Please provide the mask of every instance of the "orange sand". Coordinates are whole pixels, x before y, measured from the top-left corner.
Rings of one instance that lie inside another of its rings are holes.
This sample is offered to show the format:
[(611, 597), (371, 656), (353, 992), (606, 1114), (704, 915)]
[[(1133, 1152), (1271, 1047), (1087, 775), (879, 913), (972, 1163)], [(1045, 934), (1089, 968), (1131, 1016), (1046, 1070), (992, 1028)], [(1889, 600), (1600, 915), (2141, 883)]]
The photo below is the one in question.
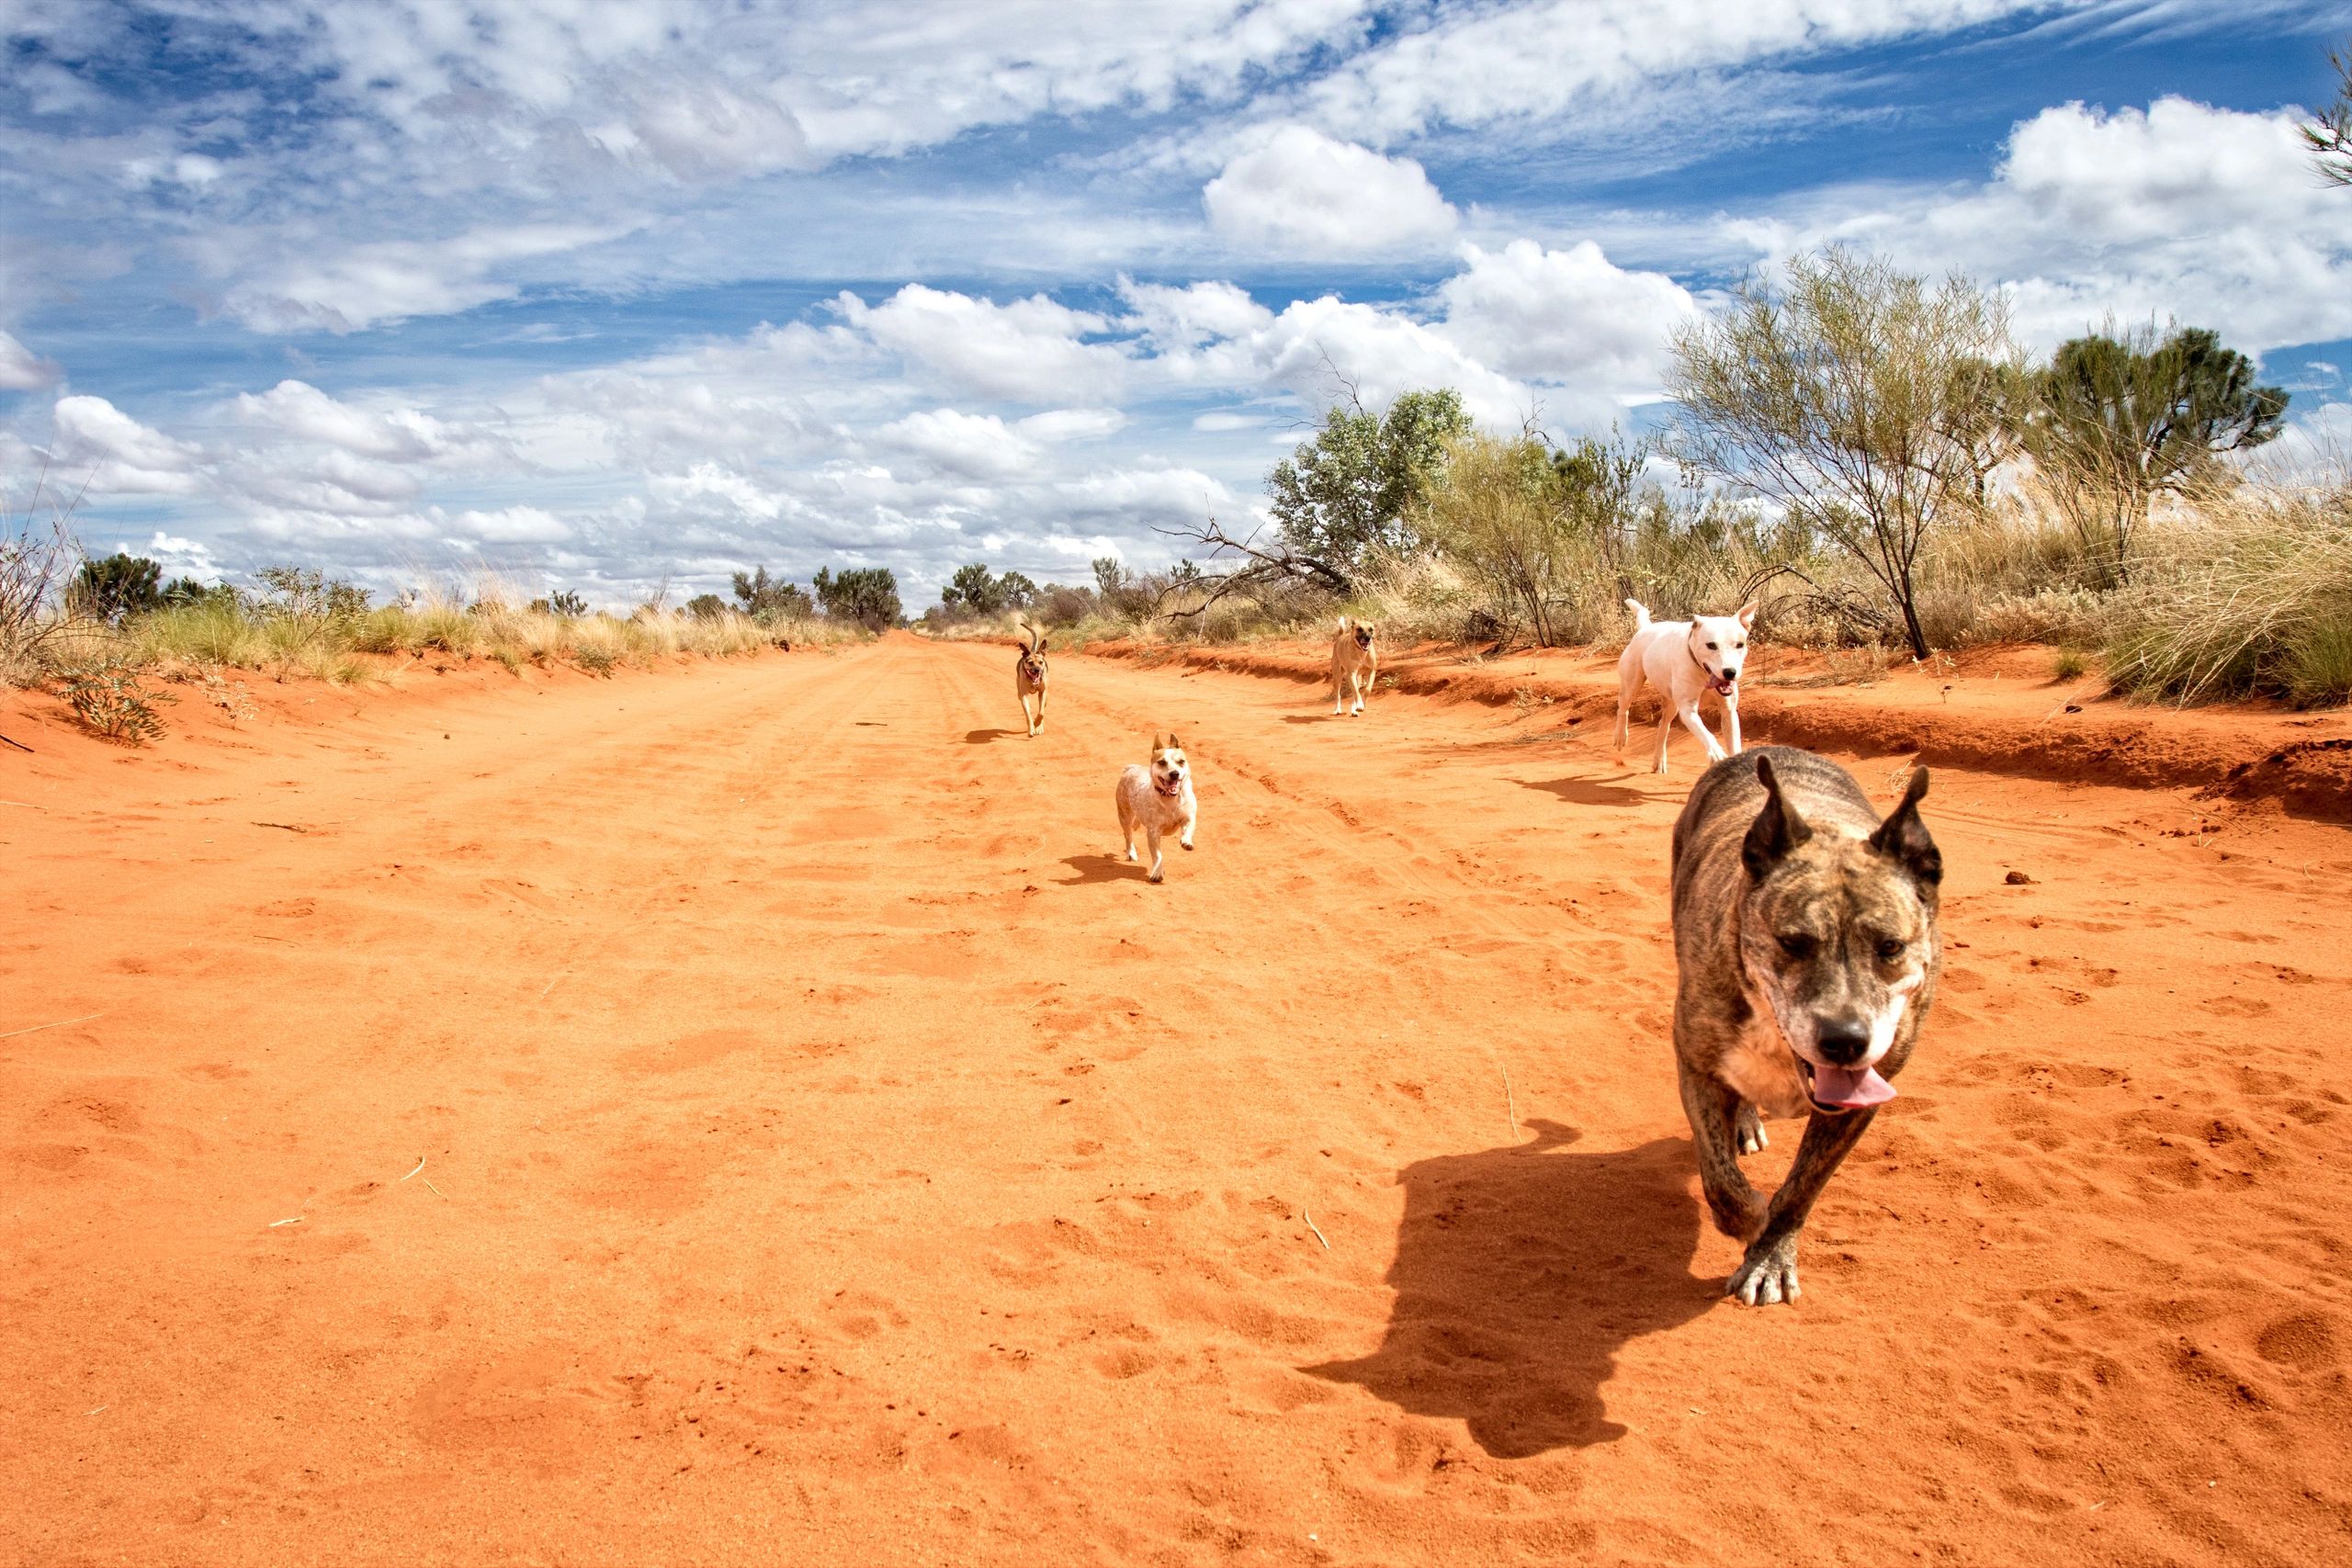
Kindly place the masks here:
[[(0, 1560), (30, 1562), (1651, 1563), (2323, 1563), (2352, 1555), (2352, 1145), (2346, 829), (2188, 794), (1940, 770), (1926, 811), (1949, 862), (1944, 995), (1902, 1089), (1815, 1213), (1798, 1305), (1749, 1311), (1717, 1299), (1737, 1248), (1702, 1227), (1669, 1062), (1665, 836), (1697, 761), (1686, 737), (1664, 782), (1612, 763), (1589, 720), (1383, 692), (1364, 720), (1333, 720), (1307, 687), (1250, 675), (1061, 656), (1044, 738), (1022, 739), (1007, 649), (889, 641), (602, 682), (466, 675), (368, 696), (282, 687), (241, 728), (179, 706), (171, 739), (137, 753), (70, 736), (34, 698), (0, 702), (0, 728), (40, 752), (0, 751)], [(1201, 843), (1155, 888), (1113, 856), (1112, 779), (1158, 726), (1180, 730), (1200, 773)], [(1899, 759), (1854, 764), (1884, 800)]]

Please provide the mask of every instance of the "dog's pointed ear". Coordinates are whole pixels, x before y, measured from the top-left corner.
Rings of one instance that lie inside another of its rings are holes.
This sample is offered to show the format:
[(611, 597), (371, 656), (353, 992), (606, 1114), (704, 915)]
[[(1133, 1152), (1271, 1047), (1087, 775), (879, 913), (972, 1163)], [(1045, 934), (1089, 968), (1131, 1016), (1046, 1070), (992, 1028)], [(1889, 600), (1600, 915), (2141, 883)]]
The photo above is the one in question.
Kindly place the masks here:
[(1917, 805), (1928, 790), (1928, 772), (1924, 768), (1915, 768), (1900, 804), (1887, 816), (1869, 840), (1871, 848), (1896, 860), (1922, 886), (1934, 886), (1940, 882), (1943, 868), (1940, 852), (1918, 815)]
[(1163, 751), (1173, 746), (1173, 739), (1170, 735), (1161, 732), (1155, 732), (1151, 748), (1156, 752)]
[(1785, 799), (1769, 758), (1759, 755), (1756, 760), (1756, 773), (1766, 793), (1765, 803), (1747, 833), (1742, 848), (1742, 860), (1752, 879), (1761, 880), (1788, 854), (1809, 840), (1813, 831)]
[(1181, 740), (1175, 733), (1171, 731), (1165, 738), (1165, 749), (1172, 750), (1179, 750), (1182, 749)]
[(1751, 601), (1738, 611), (1736, 617), (1744, 630), (1751, 629), (1760, 607), (1758, 602)]

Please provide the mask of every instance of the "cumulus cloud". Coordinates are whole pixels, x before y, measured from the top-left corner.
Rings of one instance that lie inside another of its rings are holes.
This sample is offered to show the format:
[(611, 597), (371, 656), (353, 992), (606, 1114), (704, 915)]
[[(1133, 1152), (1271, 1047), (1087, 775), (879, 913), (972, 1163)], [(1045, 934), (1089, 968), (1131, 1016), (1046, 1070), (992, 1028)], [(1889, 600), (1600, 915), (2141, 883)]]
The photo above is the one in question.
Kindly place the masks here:
[(1085, 340), (1110, 326), (1102, 316), (1068, 308), (1041, 294), (1001, 305), (984, 299), (910, 283), (878, 306), (869, 307), (854, 294), (842, 294), (837, 303), (844, 320), (903, 359), (931, 371), (958, 390), (1021, 402), (1051, 402), (1075, 396), (1114, 400), (1124, 382), (1126, 358), (1119, 350)]
[(0, 391), (31, 391), (52, 385), (59, 379), (60, 372), (56, 366), (40, 358), (12, 334), (0, 330)]
[(141, 423), (101, 397), (72, 394), (57, 400), (52, 411), (56, 464), (62, 472), (85, 471), (89, 491), (103, 495), (188, 495), (200, 489), (200, 455), (197, 447)]
[(1359, 145), (1338, 141), (1305, 125), (1286, 125), (1276, 130), (1261, 145), (1234, 157), (1202, 193), (1210, 226), (1222, 236), (1246, 248), (1307, 257), (1356, 256), (1391, 252), (1444, 238), (1453, 231), (1459, 217), (1430, 183), (1420, 164), (1407, 157), (1387, 157)]
[(1991, 179), (1972, 189), (1864, 188), (1821, 192), (1788, 216), (1731, 222), (1727, 231), (1768, 259), (1829, 240), (1882, 250), (1917, 271), (1957, 269), (2008, 288), (2021, 336), (2041, 348), (2105, 321), (2173, 318), (2215, 328), (2235, 345), (2253, 351), (2352, 335), (2352, 203), (2316, 201), (2308, 159), (2296, 140), (2293, 113), (2248, 114), (2168, 96), (2146, 107), (2107, 112), (2075, 104), (2048, 108), (2015, 127)]
[(1492, 254), (1472, 244), (1463, 250), (1466, 265), (1441, 285), (1437, 293), (1444, 307), (1443, 333), (1480, 362), (1509, 376), (1621, 392), (1654, 388), (1661, 378), (1668, 334), (1698, 309), (1690, 292), (1662, 273), (1623, 270), (1610, 262), (1597, 244), (1588, 241), (1556, 251), (1522, 238)]

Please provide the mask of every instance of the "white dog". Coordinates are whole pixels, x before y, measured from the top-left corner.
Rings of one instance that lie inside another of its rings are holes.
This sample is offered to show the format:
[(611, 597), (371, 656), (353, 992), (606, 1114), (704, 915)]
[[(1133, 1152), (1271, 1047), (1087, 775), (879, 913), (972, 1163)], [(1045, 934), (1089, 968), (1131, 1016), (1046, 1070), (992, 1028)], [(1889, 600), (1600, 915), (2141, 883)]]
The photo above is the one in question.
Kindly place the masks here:
[(1198, 804), (1188, 762), (1176, 735), (1156, 735), (1148, 765), (1130, 764), (1124, 771), (1116, 786), (1115, 800), (1127, 861), (1137, 860), (1134, 836), (1142, 829), (1150, 852), (1149, 881), (1156, 884), (1163, 880), (1161, 840), (1164, 832), (1176, 829), (1182, 848), (1193, 850)]
[[(1689, 621), (1653, 622), (1645, 606), (1629, 598), (1624, 602), (1635, 615), (1635, 630), (1619, 661), (1620, 691), (1614, 744), (1621, 755), (1629, 739), (1631, 701), (1645, 683), (1659, 693), (1661, 701), (1654, 768), (1661, 775), (1668, 773), (1667, 757), (1671, 724), (1677, 716), (1704, 746), (1710, 763), (1742, 750), (1737, 684), (1758, 605), (1752, 602), (1730, 616), (1698, 616)], [(1726, 715), (1729, 751), (1719, 744), (1699, 716), (1700, 699), (1711, 689), (1721, 697)]]

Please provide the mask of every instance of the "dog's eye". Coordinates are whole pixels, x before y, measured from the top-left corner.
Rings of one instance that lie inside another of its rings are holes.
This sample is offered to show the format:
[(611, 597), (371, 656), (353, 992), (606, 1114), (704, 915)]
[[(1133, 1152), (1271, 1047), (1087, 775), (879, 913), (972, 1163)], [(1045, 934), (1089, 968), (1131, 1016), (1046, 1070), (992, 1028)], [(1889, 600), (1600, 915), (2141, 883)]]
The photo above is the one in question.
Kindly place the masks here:
[(1717, 642), (1710, 640), (1705, 646), (1710, 649), (1716, 649), (1718, 646)]
[(1784, 953), (1792, 959), (1802, 960), (1811, 957), (1816, 950), (1816, 940), (1810, 935), (1792, 933), (1781, 935), (1778, 940)]
[(1877, 956), (1883, 961), (1891, 961), (1900, 956), (1905, 951), (1907, 944), (1898, 939), (1885, 938), (1880, 940), (1876, 944)]

